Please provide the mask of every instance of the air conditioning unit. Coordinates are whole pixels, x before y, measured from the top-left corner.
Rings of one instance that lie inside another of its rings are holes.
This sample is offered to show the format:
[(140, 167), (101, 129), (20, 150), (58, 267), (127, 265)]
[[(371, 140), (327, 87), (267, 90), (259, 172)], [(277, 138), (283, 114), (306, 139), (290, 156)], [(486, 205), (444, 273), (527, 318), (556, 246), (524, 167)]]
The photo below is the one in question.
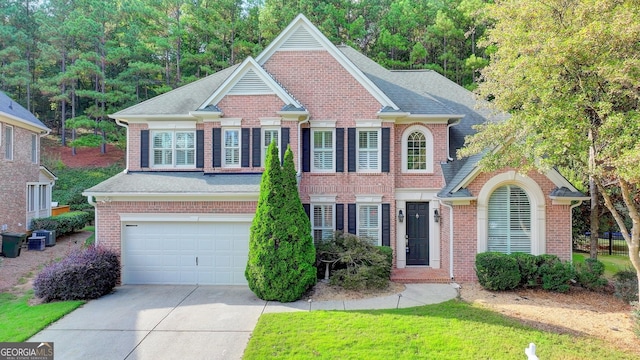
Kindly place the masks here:
[(45, 237), (45, 246), (50, 247), (55, 245), (56, 243), (56, 234), (55, 230), (35, 230), (37, 231), (33, 231), (33, 236)]

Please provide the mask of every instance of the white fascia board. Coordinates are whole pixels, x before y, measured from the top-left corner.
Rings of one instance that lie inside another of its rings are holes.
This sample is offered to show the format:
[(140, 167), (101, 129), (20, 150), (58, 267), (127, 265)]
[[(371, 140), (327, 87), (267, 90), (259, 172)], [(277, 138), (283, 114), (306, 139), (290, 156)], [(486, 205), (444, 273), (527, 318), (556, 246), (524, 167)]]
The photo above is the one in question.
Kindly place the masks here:
[(11, 125), (15, 126), (40, 133), (41, 132), (47, 132), (51, 130), (49, 128), (40, 126), (36, 124), (29, 122), (23, 119), (4, 112), (0, 112), (0, 117), (4, 117), (3, 121)]
[(309, 111), (277, 111), (276, 113), (281, 116), (283, 120), (288, 121), (297, 121), (306, 120), (309, 115)]
[(395, 124), (409, 124), (413, 123), (418, 122), (425, 124), (449, 124), (452, 119), (460, 119), (464, 117), (464, 115), (454, 114), (410, 114), (403, 117), (399, 117), (395, 119)]
[(119, 216), (121, 222), (200, 222), (237, 222), (242, 223), (251, 222), (256, 214), (245, 214), (241, 213), (235, 214), (222, 214), (200, 213), (187, 214), (183, 213), (120, 213)]
[(254, 192), (224, 193), (141, 193), (106, 193), (84, 192), (81, 194), (84, 196), (94, 196), (96, 203), (119, 201), (169, 201), (167, 202), (181, 201), (257, 201), (259, 197), (259, 191)]
[(478, 175), (481, 171), (480, 167), (476, 165), (475, 165), (474, 169), (452, 190), (452, 192), (456, 192), (460, 190), (461, 189), (466, 188)]
[(284, 90), (252, 57), (247, 57), (243, 62), (225, 81), (199, 108), (199, 111), (211, 104), (216, 105), (232, 88), (242, 77), (248, 70), (253, 69), (255, 73), (259, 76), (261, 80), (265, 82), (283, 102), (285, 105), (290, 104), (294, 105), (299, 108), (303, 106)]
[(197, 118), (190, 114), (159, 114), (157, 115), (117, 115), (119, 116), (112, 115), (108, 115), (110, 118), (131, 124), (136, 124), (147, 123), (150, 121), (193, 121)]
[(394, 192), (394, 196), (395, 200), (412, 201), (426, 201), (435, 200), (438, 192), (442, 189), (412, 188), (396, 188)]
[(337, 48), (328, 38), (302, 14), (300, 14), (255, 58), (257, 62), (262, 67), (272, 55), (279, 50), (280, 46), (288, 39), (289, 35), (296, 31), (298, 27), (304, 26), (315, 39), (319, 41), (330, 54), (378, 101), (383, 107), (388, 106), (398, 110), (399, 108), (390, 98), (367, 77), (340, 51)]
[(223, 116), (223, 112), (201, 111), (191, 111), (190, 110), (189, 115), (203, 120), (203, 122), (218, 121), (219, 121), (222, 116)]
[(444, 203), (452, 205), (456, 205), (461, 206), (470, 205), (472, 200), (473, 201), (477, 200), (477, 197), (467, 197), (447, 198), (441, 198), (437, 197), (436, 200), (438, 200)]
[(581, 203), (581, 202), (590, 200), (590, 197), (584, 196), (586, 197), (563, 197), (549, 196), (549, 197), (552, 201), (552, 205), (564, 205), (568, 206), (573, 205), (574, 201), (577, 201)]

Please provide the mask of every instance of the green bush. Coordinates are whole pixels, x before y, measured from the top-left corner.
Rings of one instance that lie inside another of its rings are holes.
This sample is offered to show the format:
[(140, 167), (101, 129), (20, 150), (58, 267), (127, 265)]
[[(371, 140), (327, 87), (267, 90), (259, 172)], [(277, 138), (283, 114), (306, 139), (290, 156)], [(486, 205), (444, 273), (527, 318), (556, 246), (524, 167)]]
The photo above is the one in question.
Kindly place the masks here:
[(542, 281), (542, 289), (558, 292), (567, 292), (569, 289), (569, 284), (576, 274), (571, 263), (559, 261), (558, 262), (552, 261), (542, 264), (539, 268), (538, 272)]
[(55, 186), (52, 191), (52, 201), (59, 202), (59, 204), (70, 205), (71, 210), (81, 210), (94, 208), (87, 201), (86, 197), (82, 195), (83, 191), (94, 186), (103, 181), (117, 174), (123, 170), (122, 166), (115, 165), (105, 168), (67, 168), (63, 167), (56, 169), (55, 173), (58, 179)]
[(534, 286), (538, 285), (538, 273), (537, 256), (525, 253), (516, 252), (511, 254), (518, 264), (520, 275), (521, 276), (520, 285), (525, 287), (528, 286)]
[(638, 282), (636, 270), (632, 268), (630, 268), (617, 272), (614, 276), (614, 280), (613, 282), (615, 290), (614, 295), (617, 297), (622, 299), (626, 302), (630, 303), (638, 300)]
[(277, 146), (273, 142), (267, 150), (266, 167), (261, 179), (260, 192), (256, 213), (250, 230), (249, 253), (245, 274), (249, 287), (256, 296), (264, 300), (273, 300), (283, 302), (290, 302), (298, 299), (318, 280), (315, 265), (315, 251), (310, 231), (311, 225), (300, 200), (297, 188), (296, 174), (293, 162), (293, 155), (289, 147), (285, 153), (284, 167), (280, 166)]
[(595, 259), (587, 258), (584, 263), (576, 263), (576, 277), (579, 284), (584, 287), (591, 290), (602, 290), (606, 286), (608, 282), (603, 276), (605, 269), (605, 267), (603, 263)]
[(540, 267), (544, 265), (553, 265), (557, 263), (562, 262), (561, 261), (558, 256), (550, 254), (543, 254), (536, 256), (536, 262), (538, 267)]
[(38, 229), (55, 230), (57, 235), (60, 236), (74, 232), (83, 228), (94, 220), (93, 213), (82, 211), (75, 211), (45, 218), (36, 218), (32, 220), (31, 229)]
[(476, 272), (480, 285), (489, 290), (510, 290), (515, 288), (520, 284), (521, 278), (518, 263), (514, 257), (506, 254), (495, 252), (484, 252), (476, 255), (476, 260), (475, 264)]
[(366, 239), (348, 233), (336, 232), (331, 240), (317, 245), (316, 256), (322, 274), (325, 264), (319, 260), (330, 261), (332, 268), (330, 279), (330, 283), (350, 290), (381, 289), (388, 287), (390, 278), (392, 263), (392, 249), (388, 247), (374, 246)]

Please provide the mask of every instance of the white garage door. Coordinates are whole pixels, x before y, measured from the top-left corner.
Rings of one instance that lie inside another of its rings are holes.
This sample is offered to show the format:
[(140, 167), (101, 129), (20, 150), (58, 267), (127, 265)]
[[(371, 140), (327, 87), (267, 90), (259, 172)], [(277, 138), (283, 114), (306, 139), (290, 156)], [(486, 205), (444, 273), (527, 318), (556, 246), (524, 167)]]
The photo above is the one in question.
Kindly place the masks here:
[(136, 222), (123, 224), (122, 241), (122, 263), (123, 267), (122, 280), (123, 284), (191, 284), (214, 285), (242, 285), (247, 284), (244, 274), (248, 256), (249, 228), (251, 223), (162, 222)]

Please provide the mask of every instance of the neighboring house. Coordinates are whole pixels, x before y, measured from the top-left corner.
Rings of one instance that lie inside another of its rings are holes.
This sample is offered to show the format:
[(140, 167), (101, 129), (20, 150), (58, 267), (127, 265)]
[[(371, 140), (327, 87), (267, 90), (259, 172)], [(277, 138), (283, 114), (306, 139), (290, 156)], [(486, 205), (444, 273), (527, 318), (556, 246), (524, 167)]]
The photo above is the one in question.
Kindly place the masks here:
[(51, 191), (56, 179), (54, 175), (44, 167), (40, 165), (40, 138), (48, 134), (50, 130), (30, 112), (0, 91), (0, 232), (6, 231), (23, 233), (31, 230), (30, 225), (32, 219), (38, 217), (46, 217), (51, 215)]
[(96, 209), (97, 242), (122, 253), (122, 283), (211, 284), (244, 284), (250, 225), (255, 213), (266, 146), (276, 140), (282, 154), (288, 144), (293, 149), (299, 175), (299, 195), (310, 216), (315, 241), (329, 238), (335, 229), (368, 237), (374, 244), (388, 246), (394, 250), (394, 279), (401, 281), (473, 281), (475, 254), (488, 250), (556, 254), (566, 261), (571, 259), (571, 208), (586, 198), (557, 172), (524, 176), (510, 169), (485, 174), (476, 167), (478, 156), (455, 161), (455, 150), (463, 146), (464, 136), (474, 133), (471, 126), (487, 120), (477, 109), (472, 93), (432, 71), (389, 71), (350, 47), (334, 45), (301, 14), (259, 55), (210, 76), (111, 115), (127, 132), (127, 170), (84, 192)]

